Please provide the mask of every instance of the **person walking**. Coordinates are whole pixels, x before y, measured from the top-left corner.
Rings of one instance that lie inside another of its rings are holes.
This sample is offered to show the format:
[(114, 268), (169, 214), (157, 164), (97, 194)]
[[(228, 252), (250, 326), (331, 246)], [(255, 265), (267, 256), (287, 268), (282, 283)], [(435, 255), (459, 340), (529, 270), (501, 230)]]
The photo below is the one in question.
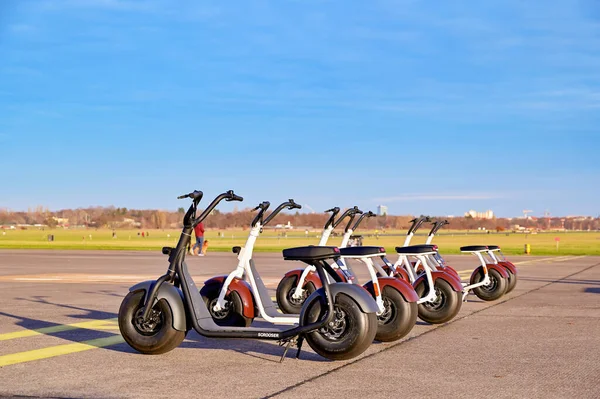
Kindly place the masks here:
[(198, 255), (199, 256), (204, 256), (203, 250), (204, 238), (204, 234), (205, 230), (204, 226), (202, 222), (201, 222), (194, 228), (194, 232), (196, 237), (196, 242), (194, 245), (192, 249), (193, 253)]

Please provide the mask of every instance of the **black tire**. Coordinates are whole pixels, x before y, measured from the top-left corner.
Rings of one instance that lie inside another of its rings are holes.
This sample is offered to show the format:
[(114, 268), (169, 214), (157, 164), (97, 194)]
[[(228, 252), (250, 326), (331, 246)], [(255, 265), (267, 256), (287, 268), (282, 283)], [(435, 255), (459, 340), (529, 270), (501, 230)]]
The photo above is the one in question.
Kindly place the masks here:
[(305, 283), (303, 296), (299, 299), (292, 298), (292, 295), (297, 286), (298, 276), (287, 276), (282, 279), (278, 285), (276, 291), (276, 298), (279, 309), (285, 314), (299, 314), (306, 300), (316, 289), (313, 283), (309, 282)]
[(139, 352), (146, 354), (160, 354), (170, 351), (180, 345), (186, 336), (186, 331), (178, 331), (172, 327), (173, 315), (170, 307), (165, 299), (159, 299), (152, 309), (151, 322), (145, 324), (141, 322), (141, 317), (143, 303), (145, 295), (145, 291), (135, 291), (129, 293), (123, 300), (119, 310), (118, 321), (121, 334), (126, 342), (134, 349)]
[[(353, 358), (364, 352), (373, 341), (377, 330), (377, 317), (375, 313), (364, 313), (352, 298), (340, 292), (336, 297), (334, 307), (335, 313), (333, 322), (337, 325), (333, 327), (328, 326), (306, 334), (306, 341), (315, 352), (328, 359), (335, 360), (345, 360)], [(314, 323), (323, 317), (327, 308), (321, 296), (308, 305), (304, 324)]]
[(239, 294), (235, 291), (230, 292), (225, 298), (227, 302), (228, 307), (220, 312), (214, 312), (213, 307), (219, 296), (222, 286), (221, 284), (210, 284), (205, 286), (199, 291), (205, 303), (214, 322), (219, 326), (238, 327), (249, 327), (254, 319), (243, 316), (243, 304)]
[[(472, 289), (476, 296), (485, 301), (493, 301), (498, 299), (504, 295), (507, 292), (508, 282), (496, 269), (488, 269), (488, 273), (490, 281), (490, 284), (486, 286), (480, 286)], [(484, 274), (481, 268), (474, 277), (472, 283), (478, 283), (484, 279)]]
[(513, 291), (516, 286), (517, 282), (518, 279), (516, 274), (513, 274), (513, 273), (510, 269), (506, 268), (506, 270), (509, 275), (506, 293), (507, 294), (512, 291)]
[[(447, 322), (455, 317), (458, 313), (462, 305), (462, 292), (454, 291), (451, 285), (445, 280), (439, 278), (434, 281), (434, 286), (437, 296), (436, 300), (432, 302), (425, 302), (418, 305), (418, 310), (419, 318), (424, 321), (433, 324), (439, 324)], [(415, 289), (420, 299), (429, 291), (428, 288), (427, 280), (422, 280)]]
[(416, 322), (418, 314), (418, 307), (416, 302), (407, 302), (398, 290), (390, 287), (384, 287), (382, 294), (382, 299), (386, 308), (384, 312), (377, 317), (378, 321), (378, 327), (375, 339), (382, 342), (389, 342), (397, 340), (407, 335), (412, 329)]

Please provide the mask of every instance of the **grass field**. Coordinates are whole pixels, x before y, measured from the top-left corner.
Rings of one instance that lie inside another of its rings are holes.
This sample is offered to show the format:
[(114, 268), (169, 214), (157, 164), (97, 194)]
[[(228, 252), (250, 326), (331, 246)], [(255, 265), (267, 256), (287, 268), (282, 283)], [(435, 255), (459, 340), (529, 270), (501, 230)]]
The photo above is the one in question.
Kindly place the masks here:
[[(150, 236), (144, 237), (138, 236), (139, 230), (116, 230), (117, 237), (112, 239), (112, 230), (105, 229), (93, 230), (7, 230), (0, 233), (0, 248), (25, 249), (91, 249), (114, 250), (158, 250), (163, 246), (175, 245), (181, 230), (147, 230)], [(600, 255), (600, 232), (576, 232), (525, 234), (519, 233), (496, 233), (486, 234), (474, 232), (447, 231), (436, 237), (433, 242), (438, 245), (442, 254), (457, 254), (461, 245), (490, 244), (500, 245), (506, 254), (524, 254), (524, 244), (531, 244), (531, 255)], [(257, 241), (255, 250), (265, 252), (277, 252), (286, 247), (318, 244), (318, 232), (310, 232), (308, 238), (303, 231), (287, 231), (287, 237), (282, 237), (278, 231), (266, 230)], [(225, 237), (218, 237), (218, 231), (209, 231), (204, 238), (209, 241), (209, 251), (229, 251), (233, 245), (244, 245), (248, 232), (241, 230), (223, 231)], [(394, 248), (403, 244), (405, 231), (387, 231), (385, 235), (375, 236), (373, 231), (359, 231), (364, 236), (363, 245), (373, 245), (384, 246), (389, 253), (395, 253)], [(424, 243), (425, 234), (414, 236), (412, 244)], [(336, 245), (340, 243), (341, 237), (330, 237), (329, 245)], [(48, 234), (54, 234), (54, 241), (48, 241)], [(559, 249), (556, 248), (556, 237), (560, 238)]]

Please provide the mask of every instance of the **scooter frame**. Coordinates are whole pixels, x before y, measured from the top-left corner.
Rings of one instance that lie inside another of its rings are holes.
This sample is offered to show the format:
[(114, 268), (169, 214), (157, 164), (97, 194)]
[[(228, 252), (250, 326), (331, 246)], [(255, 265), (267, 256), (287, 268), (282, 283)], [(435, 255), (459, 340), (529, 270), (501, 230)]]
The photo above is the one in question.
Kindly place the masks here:
[(265, 226), (278, 214), (285, 208), (292, 209), (301, 209), (300, 205), (295, 203), (293, 199), (289, 200), (281, 204), (263, 220), (264, 213), (266, 212), (270, 205), (269, 201), (264, 201), (253, 210), (260, 210), (252, 222), (251, 227), (246, 243), (244, 247), (240, 247), (238, 255), (238, 264), (235, 270), (228, 275), (223, 284), (218, 298), (212, 310), (216, 312), (225, 309), (227, 302), (225, 298), (232, 282), (236, 278), (245, 280), (250, 284), (251, 292), (254, 298), (254, 304), (258, 308), (260, 316), (267, 321), (274, 324), (296, 324), (299, 320), (299, 316), (292, 317), (284, 315), (278, 312), (266, 288), (259, 275), (252, 258), (254, 245), (257, 239)]
[[(340, 207), (334, 207), (324, 212), (332, 212), (325, 225), (318, 245), (325, 246), (329, 238), (334, 229), (347, 217), (350, 217), (345, 229), (345, 232), (338, 248), (344, 248), (346, 247), (350, 237), (362, 220), (363, 216), (362, 217), (363, 212), (356, 207), (346, 209), (342, 215), (335, 221), (335, 217), (340, 211)], [(296, 287), (292, 295), (292, 298), (299, 299), (303, 297), (304, 291), (304, 285), (308, 275), (312, 272), (314, 273), (315, 268), (311, 266), (304, 267), (304, 269), (299, 279)], [(347, 272), (346, 267), (340, 268), (347, 280), (351, 277)], [(353, 220), (357, 214), (361, 214), (361, 216), (354, 226), (350, 227)]]

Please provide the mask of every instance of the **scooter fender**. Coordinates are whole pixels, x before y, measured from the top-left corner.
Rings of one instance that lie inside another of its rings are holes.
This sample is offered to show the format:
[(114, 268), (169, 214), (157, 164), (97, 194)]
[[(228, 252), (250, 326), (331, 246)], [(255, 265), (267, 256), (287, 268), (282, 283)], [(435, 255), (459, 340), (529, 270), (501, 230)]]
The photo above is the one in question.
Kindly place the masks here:
[[(246, 281), (236, 277), (231, 282), (228, 288), (227, 295), (234, 291), (238, 294), (242, 302), (243, 306), (242, 312), (245, 317), (253, 319), (255, 316), (255, 304), (250, 285)], [(226, 275), (216, 276), (204, 282), (205, 286), (216, 284), (217, 285), (222, 286), (228, 276)]]
[[(304, 282), (304, 286), (309, 282), (311, 282), (314, 286), (317, 289), (322, 287), (321, 281), (317, 273), (311, 272), (309, 272), (306, 277)], [(290, 277), (295, 276), (297, 281), (300, 279), (304, 269), (295, 269), (286, 273), (284, 277)]]
[[(336, 298), (341, 293), (346, 295), (353, 299), (364, 313), (377, 313), (379, 310), (377, 304), (369, 292), (359, 285), (344, 283), (333, 283), (329, 285), (332, 298)], [(320, 297), (325, 295), (324, 288), (320, 288), (309, 296), (302, 307), (299, 318), (301, 326), (306, 318), (306, 311), (314, 301), (318, 301)]]
[[(173, 285), (169, 283), (163, 283), (158, 290), (156, 300), (164, 299), (170, 307), (173, 317), (172, 325), (175, 330), (182, 331), (186, 331), (187, 329), (186, 312), (183, 301), (183, 295), (181, 291)], [(150, 280), (141, 282), (129, 288), (130, 292), (145, 290), (145, 302), (152, 288), (156, 282), (155, 280)]]
[[(508, 279), (509, 277), (508, 273), (504, 267), (498, 264), (487, 264), (486, 266), (488, 270), (493, 269), (500, 273), (503, 278)], [(473, 272), (470, 278), (470, 284), (474, 284), (475, 278), (475, 277), (479, 272), (483, 270), (483, 266), (478, 266)]]
[[(405, 301), (410, 302), (417, 302), (419, 298), (416, 292), (411, 284), (404, 280), (392, 277), (380, 277), (378, 279), (379, 289), (381, 293), (387, 285), (396, 290), (401, 294)], [(363, 287), (368, 291), (374, 296), (373, 282), (369, 280)]]
[(507, 261), (501, 261), (497, 263), (507, 268), (509, 270), (515, 275), (517, 275), (517, 270), (516, 266), (512, 263)]
[[(459, 292), (463, 292), (463, 287), (461, 282), (459, 278), (454, 275), (447, 272), (441, 271), (432, 271), (431, 273), (434, 284), (438, 278), (443, 280), (450, 284), (454, 291)], [(423, 280), (427, 281), (427, 278), (426, 274), (422, 274), (419, 278), (416, 279), (413, 285), (416, 288)]]

